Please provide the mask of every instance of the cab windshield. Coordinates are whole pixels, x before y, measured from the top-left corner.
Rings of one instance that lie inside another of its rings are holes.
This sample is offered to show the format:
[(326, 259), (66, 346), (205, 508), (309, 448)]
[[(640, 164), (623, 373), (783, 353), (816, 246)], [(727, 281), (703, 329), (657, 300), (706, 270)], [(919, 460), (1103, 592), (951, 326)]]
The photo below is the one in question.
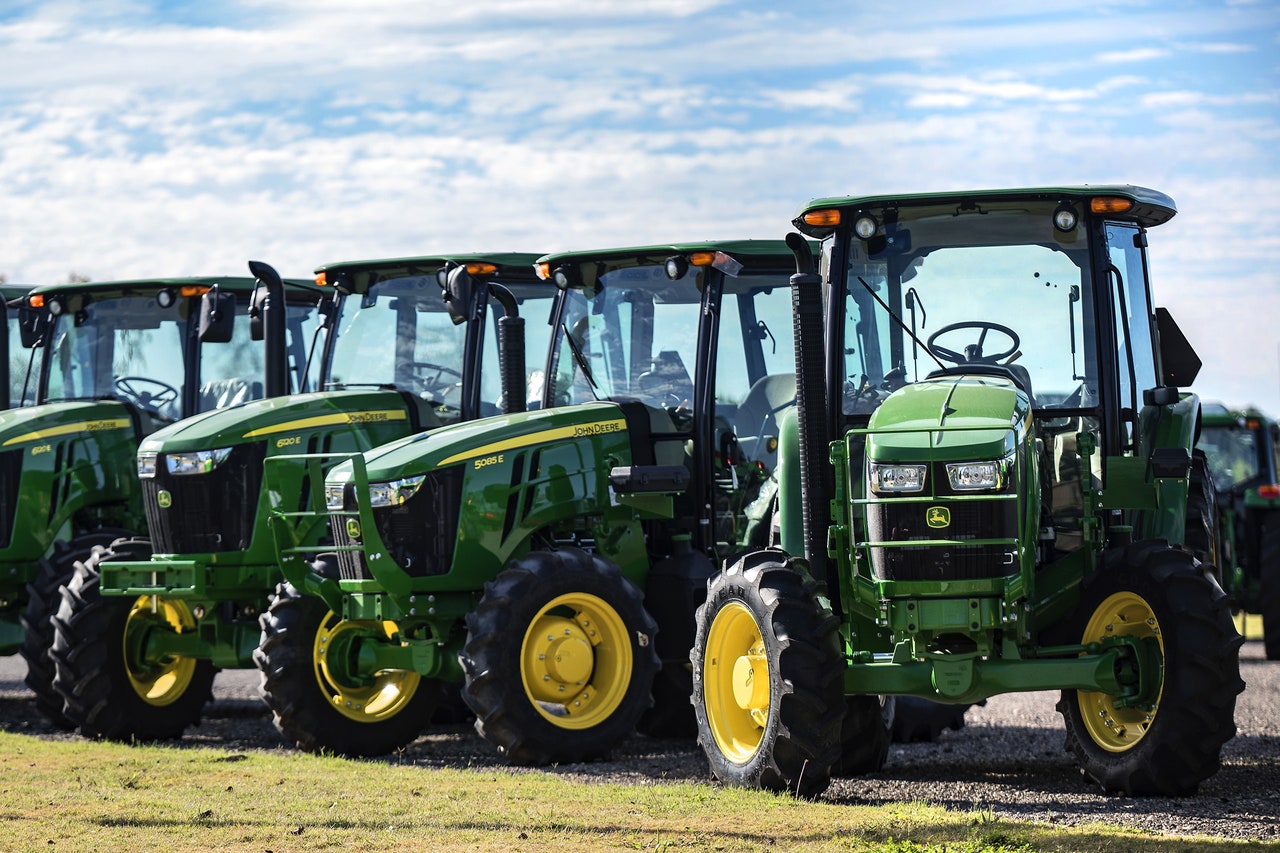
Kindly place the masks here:
[(661, 264), (614, 269), (600, 276), (598, 289), (589, 294), (577, 289), (567, 292), (557, 334), (555, 371), (551, 405), (572, 405), (599, 399), (634, 399), (659, 408), (690, 408), (697, 351), (700, 292), (698, 268), (690, 268), (680, 280), (670, 280)]
[(870, 240), (852, 239), (849, 244), (845, 306), (844, 413), (852, 415), (869, 414), (895, 389), (939, 371), (987, 373), (1007, 376), (1026, 392), (1035, 408), (1084, 408), (1097, 405), (1098, 383), (1093, 343), (1093, 295), (1089, 287), (1087, 238), (1081, 226), (1064, 233), (1053, 226), (1054, 205), (986, 201), (970, 210), (947, 206), (871, 210), (879, 231)]
[[(411, 393), (427, 401), (445, 424), (461, 420), (467, 325), (452, 322), (435, 276), (406, 276), (380, 280), (364, 294), (353, 294), (343, 299), (339, 310), (331, 366), (324, 387), (335, 389), (366, 387), (393, 388)], [(531, 286), (505, 285), (515, 296), (520, 314), (525, 320), (527, 384), (535, 401), (540, 394), (549, 332), (546, 322), (555, 289), (544, 285)], [(496, 338), (497, 321), (502, 311), (489, 299), (480, 381), (480, 416), (493, 415), (502, 411), (501, 384)]]
[[(187, 363), (194, 355), (195, 334), (188, 324), (199, 309), (199, 299), (178, 299), (167, 307), (160, 306), (155, 293), (89, 300), (79, 310), (53, 319), (46, 391), (41, 401), (114, 398), (132, 403), (154, 418), (167, 423), (192, 414), (264, 397), (264, 355), (262, 342), (250, 339), (248, 298), (238, 298), (232, 341), (202, 345), (195, 412), (182, 412)], [(316, 324), (315, 300), (289, 301), (287, 319), (289, 374), (293, 390), (305, 389), (306, 348)]]
[(366, 293), (347, 296), (340, 305), (332, 358), (332, 369), (324, 387), (337, 389), (359, 387), (395, 388), (417, 394), (437, 405), (460, 412), (466, 324), (453, 324), (434, 276), (409, 276), (385, 279), (373, 285)]
[(1228, 491), (1237, 486), (1257, 479), (1261, 473), (1260, 459), (1262, 447), (1259, 442), (1266, 440), (1253, 430), (1240, 426), (1204, 426), (1196, 446), (1205, 452), (1216, 489), (1221, 492)]

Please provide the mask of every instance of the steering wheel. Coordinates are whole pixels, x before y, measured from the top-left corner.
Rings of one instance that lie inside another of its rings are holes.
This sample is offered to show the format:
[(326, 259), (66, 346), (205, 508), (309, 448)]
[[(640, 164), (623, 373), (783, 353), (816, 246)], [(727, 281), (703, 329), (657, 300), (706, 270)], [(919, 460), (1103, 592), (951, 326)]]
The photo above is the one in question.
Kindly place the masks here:
[[(157, 379), (139, 376), (122, 376), (114, 379), (114, 387), (123, 396), (131, 400), (142, 409), (158, 413), (160, 407), (172, 402), (179, 397), (179, 392), (175, 387)], [(140, 383), (158, 386), (159, 390), (155, 395), (135, 386)]]
[(431, 362), (419, 361), (405, 361), (398, 364), (396, 370), (397, 374), (404, 372), (410, 373), (423, 384), (425, 390), (434, 392), (438, 388), (442, 386), (454, 386), (458, 383), (444, 379), (446, 374), (456, 377), (458, 382), (462, 381), (463, 377), (460, 371), (450, 367)]
[[(1020, 339), (1016, 332), (1003, 325), (987, 321), (967, 321), (947, 325), (934, 332), (926, 341), (926, 347), (937, 357), (957, 365), (973, 363), (996, 364), (1001, 360), (1013, 355), (1019, 349)], [(940, 336), (961, 329), (977, 329), (981, 331), (976, 344), (966, 345), (964, 355), (934, 343)], [(1013, 343), (1008, 349), (992, 355), (984, 355), (983, 348), (988, 331), (997, 331), (1008, 337)]]

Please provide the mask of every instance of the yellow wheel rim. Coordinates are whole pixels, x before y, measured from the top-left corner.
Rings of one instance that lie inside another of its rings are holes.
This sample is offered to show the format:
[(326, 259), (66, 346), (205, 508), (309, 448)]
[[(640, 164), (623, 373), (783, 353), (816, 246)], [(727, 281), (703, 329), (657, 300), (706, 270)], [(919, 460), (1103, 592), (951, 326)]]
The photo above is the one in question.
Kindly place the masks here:
[[(1133, 707), (1117, 708), (1114, 703), (1115, 697), (1104, 693), (1077, 691), (1077, 697), (1084, 726), (1094, 743), (1108, 752), (1123, 753), (1133, 748), (1147, 732), (1154, 721), (1163, 689), (1150, 710)], [(1131, 592), (1119, 592), (1107, 597), (1095, 611), (1085, 629), (1082, 641), (1086, 644), (1117, 636), (1156, 637), (1162, 659), (1164, 647), (1159, 624), (1151, 607), (1141, 596)]]
[[(414, 697), (422, 677), (416, 672), (400, 670), (384, 671), (376, 675), (371, 683), (364, 685), (345, 684), (337, 676), (337, 667), (331, 669), (329, 659), (330, 648), (346, 648), (347, 634), (357, 631), (361, 634), (367, 634), (371, 623), (344, 621), (332, 612), (328, 612), (316, 633), (313, 649), (314, 674), (321, 691), (335, 710), (342, 715), (357, 722), (372, 724), (391, 718), (405, 709)], [(389, 639), (395, 635), (398, 629), (394, 622), (372, 623), (378, 633)]]
[(591, 728), (607, 720), (621, 705), (630, 684), (633, 663), (631, 646), (625, 623), (612, 606), (599, 597), (584, 593), (569, 593), (553, 599), (542, 608), (531, 622), (521, 645), (521, 676), (526, 696), (541, 716), (557, 727), (574, 730)]
[(760, 748), (768, 721), (770, 700), (770, 679), (769, 662), (761, 631), (751, 611), (741, 602), (728, 602), (717, 614), (708, 629), (703, 668), (703, 698), (708, 726), (719, 750), (729, 761), (740, 764), (748, 762)]
[(142, 652), (145, 647), (147, 632), (156, 629), (181, 634), (195, 629), (195, 618), (185, 603), (154, 596), (142, 596), (135, 601), (126, 619), (124, 637), (124, 662), (130, 685), (139, 697), (148, 704), (160, 707), (172, 704), (186, 693), (195, 672), (197, 660), (188, 656), (170, 655), (155, 663), (144, 663)]

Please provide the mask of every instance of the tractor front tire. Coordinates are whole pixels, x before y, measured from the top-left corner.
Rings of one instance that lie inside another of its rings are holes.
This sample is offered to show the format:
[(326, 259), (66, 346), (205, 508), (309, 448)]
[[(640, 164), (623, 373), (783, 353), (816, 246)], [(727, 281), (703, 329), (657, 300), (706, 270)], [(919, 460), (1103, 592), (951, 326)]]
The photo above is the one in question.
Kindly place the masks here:
[(634, 731), (641, 714), (651, 706), (653, 681), (659, 666), (655, 645), (656, 624), (643, 605), (643, 594), (612, 562), (573, 547), (527, 554), (486, 584), (477, 608), (466, 617), (467, 639), (460, 659), (466, 678), (462, 696), (476, 714), (475, 729), (512, 763), (534, 765), (583, 761), (605, 756), (620, 740)]
[(117, 539), (131, 535), (127, 531), (101, 529), (80, 533), (69, 542), (56, 541), (51, 555), (39, 561), (36, 577), (27, 587), (27, 603), (21, 616), (25, 639), (19, 651), (27, 665), (26, 684), (35, 694), (37, 708), (53, 725), (65, 730), (72, 730), (75, 726), (63, 713), (64, 698), (53, 688), (55, 669), (50, 654), (54, 636), (53, 621), (60, 599), (59, 589), (72, 579), (76, 562), (88, 561), (95, 546), (106, 546)]
[(1235, 734), (1234, 712), (1236, 697), (1245, 687), (1239, 673), (1238, 653), (1243, 640), (1234, 628), (1227, 597), (1190, 554), (1160, 542), (1142, 542), (1109, 553), (1101, 571), (1086, 585), (1078, 618), (1082, 644), (1097, 643), (1115, 636), (1134, 636), (1158, 643), (1163, 675), (1158, 697), (1151, 708), (1125, 707), (1115, 697), (1099, 692), (1064, 690), (1057, 707), (1065, 719), (1068, 749), (1076, 754), (1083, 776), (1101, 786), (1106, 792), (1142, 796), (1180, 796), (1195, 793), (1199, 784), (1219, 770), (1222, 745)]
[(1268, 660), (1280, 660), (1280, 518), (1276, 518), (1264, 527), (1261, 534), (1259, 576), (1259, 607), (1262, 617), (1265, 655)]
[(1221, 546), (1219, 505), (1217, 495), (1205, 452), (1199, 449), (1194, 449), (1192, 465), (1188, 475), (1188, 498), (1186, 508), (1184, 547), (1211, 573), (1218, 584), (1222, 584), (1222, 564), (1219, 553)]
[(61, 601), (54, 619), (54, 638), (50, 653), (55, 666), (54, 687), (64, 699), (64, 715), (87, 737), (124, 741), (147, 741), (180, 738), (186, 728), (199, 722), (204, 705), (212, 698), (212, 683), (216, 670), (209, 661), (176, 655), (150, 665), (135, 656), (147, 631), (154, 629), (176, 631), (195, 630), (195, 619), (185, 602), (156, 596), (130, 597), (101, 596), (99, 564), (115, 560), (146, 561), (152, 548), (148, 539), (119, 539), (108, 548), (95, 547), (89, 560), (76, 563), (72, 580), (61, 589)]
[[(302, 595), (289, 583), (278, 584), (269, 609), (260, 616), (261, 641), (253, 656), (260, 673), (259, 694), (271, 710), (274, 724), (283, 737), (307, 752), (325, 752), (348, 757), (365, 757), (389, 754), (410, 745), (426, 727), (443, 696), (439, 684), (416, 673), (396, 670), (379, 673), (368, 683), (352, 684), (331, 666), (327, 653), (344, 632), (369, 630), (363, 623), (343, 622), (319, 597)], [(379, 623), (372, 628), (382, 637), (390, 638), (397, 631), (392, 623)]]
[[(809, 797), (820, 795), (830, 784), (831, 771), (842, 756), (841, 727), (846, 715), (838, 619), (816, 597), (818, 586), (802, 562), (773, 549), (743, 554), (710, 582), (706, 603), (697, 612), (697, 632), (691, 656), (694, 689), (693, 700), (699, 740), (716, 778), (726, 785), (759, 788)], [(884, 726), (877, 711), (876, 726)]]

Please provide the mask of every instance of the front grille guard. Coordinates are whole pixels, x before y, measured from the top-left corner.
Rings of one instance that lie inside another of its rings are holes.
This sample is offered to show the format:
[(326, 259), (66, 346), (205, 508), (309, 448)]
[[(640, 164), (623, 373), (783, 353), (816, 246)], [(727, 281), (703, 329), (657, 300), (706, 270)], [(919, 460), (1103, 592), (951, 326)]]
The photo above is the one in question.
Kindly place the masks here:
[[(397, 595), (409, 592), (412, 580), (387, 554), (368, 501), (357, 502), (357, 509), (329, 510), (325, 498), (325, 474), (340, 462), (350, 462), (354, 471), (346, 491), (354, 487), (357, 494), (367, 494), (369, 481), (362, 453), (315, 453), (267, 457), (263, 466), (269, 512), (268, 522), (275, 544), (277, 559), (285, 579), (303, 593), (320, 596), (333, 611), (342, 612), (343, 593), (336, 579), (322, 574), (312, 567), (316, 545), (303, 542), (297, 532), (311, 523), (326, 523), (350, 531), (355, 523), (355, 537), (346, 537), (324, 550), (348, 555), (365, 567), (366, 581), (380, 591)], [(291, 504), (284, 489), (281, 465), (306, 466), (306, 481), (309, 485), (308, 510), (287, 510), (282, 508)]]
[[(890, 505), (933, 504), (941, 507), (972, 502), (1017, 502), (1021, 459), (1015, 461), (1012, 492), (960, 494), (938, 492), (941, 479), (937, 474), (947, 462), (970, 461), (955, 458), (947, 448), (937, 448), (937, 434), (971, 432), (1003, 433), (1005, 437), (1003, 455), (1019, 447), (1019, 430), (1014, 427), (994, 427), (982, 425), (922, 428), (904, 427), (851, 429), (846, 432), (846, 449), (859, 438), (865, 449), (865, 437), (890, 434), (928, 434), (929, 453), (925, 492), (899, 497), (855, 497), (867, 490), (865, 462), (856, 466), (845, 461), (846, 481), (840, 488), (847, 493), (846, 501), (852, 508)], [(892, 540), (871, 538), (867, 511), (863, 510), (859, 518), (850, 519), (854, 534), (849, 544), (859, 556), (859, 562), (867, 566), (869, 581), (874, 549), (897, 549), (943, 547), (999, 547), (1014, 549), (1020, 569), (1028, 559), (1024, 512), (1015, 511), (1016, 533), (1010, 537), (970, 538), (963, 539), (942, 537), (926, 539)], [(936, 586), (933, 582), (907, 581), (885, 581), (880, 585), (891, 588), (900, 587), (905, 591), (922, 591), (921, 585)], [(949, 585), (959, 593), (969, 582), (952, 580)], [(848, 454), (857, 460), (866, 454)], [(886, 590), (881, 589), (874, 594), (879, 598)], [(1003, 585), (1005, 578), (992, 576)], [(990, 584), (982, 581), (973, 581), (980, 586)], [(944, 458), (937, 455), (942, 451), (949, 453)], [(840, 546), (833, 540), (832, 551)]]

